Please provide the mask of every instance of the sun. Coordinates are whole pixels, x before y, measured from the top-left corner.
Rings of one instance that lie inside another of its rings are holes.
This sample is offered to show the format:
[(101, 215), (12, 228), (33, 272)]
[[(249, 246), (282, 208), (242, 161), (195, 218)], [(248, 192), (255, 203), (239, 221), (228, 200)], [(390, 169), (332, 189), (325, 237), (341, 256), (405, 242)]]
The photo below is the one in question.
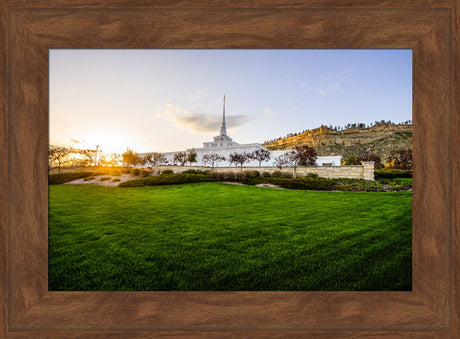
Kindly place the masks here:
[(87, 148), (94, 149), (98, 148), (101, 152), (105, 154), (110, 153), (117, 153), (121, 154), (128, 148), (136, 150), (140, 146), (137, 141), (135, 137), (119, 131), (111, 130), (101, 130), (97, 133), (93, 133), (82, 136), (82, 139), (86, 141), (79, 146), (82, 148)]

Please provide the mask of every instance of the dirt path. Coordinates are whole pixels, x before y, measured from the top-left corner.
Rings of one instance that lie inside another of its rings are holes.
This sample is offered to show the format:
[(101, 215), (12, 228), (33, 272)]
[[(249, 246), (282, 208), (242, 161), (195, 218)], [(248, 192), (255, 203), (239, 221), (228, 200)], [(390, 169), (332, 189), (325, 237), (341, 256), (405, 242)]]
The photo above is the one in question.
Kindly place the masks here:
[[(91, 184), (109, 187), (113, 187), (117, 186), (122, 182), (135, 179), (140, 178), (139, 176), (133, 176), (130, 174), (122, 174), (117, 176), (103, 175), (95, 176), (92, 180), (84, 181), (84, 179), (77, 179), (73, 181), (65, 183), (66, 184)], [(110, 177), (110, 179), (102, 181), (101, 182), (101, 178), (107, 178), (105, 177)], [(118, 178), (121, 181), (116, 181), (114, 182), (113, 180)]]

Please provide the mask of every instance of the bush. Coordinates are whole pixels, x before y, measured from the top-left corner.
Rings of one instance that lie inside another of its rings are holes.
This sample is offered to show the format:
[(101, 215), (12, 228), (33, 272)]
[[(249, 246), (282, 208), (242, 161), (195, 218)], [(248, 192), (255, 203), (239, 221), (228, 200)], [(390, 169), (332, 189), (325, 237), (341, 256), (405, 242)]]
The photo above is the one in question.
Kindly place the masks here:
[(263, 183), (267, 183), (279, 186), (283, 188), (289, 189), (304, 190), (326, 190), (328, 191), (337, 189), (335, 180), (320, 177), (300, 178), (293, 179), (287, 178), (281, 178), (277, 177), (265, 178), (261, 176), (256, 178), (247, 178), (242, 182), (247, 185), (255, 185)]
[(111, 181), (116, 182), (118, 182), (122, 180), (119, 178), (115, 178)]
[(231, 181), (235, 180), (235, 176), (233, 172), (229, 171), (225, 172), (213, 172), (209, 173), (209, 176), (214, 179), (218, 181)]
[(305, 176), (308, 178), (317, 178), (320, 176), (316, 173), (309, 173)]
[(247, 178), (242, 181), (243, 184), (248, 185), (255, 185), (265, 183), (267, 183), (267, 178), (262, 178), (264, 177), (260, 176), (256, 178)]
[(281, 171), (274, 171), (271, 175), (271, 177), (280, 178), (284, 175), (283, 174)]
[(251, 171), (246, 171), (244, 172), (246, 176), (246, 178), (255, 178), (260, 177), (260, 172), (256, 170), (249, 170)]
[(121, 175), (121, 171), (119, 170), (113, 170), (109, 173), (113, 176), (119, 176)]
[(94, 176), (88, 176), (90, 177), (86, 177), (82, 180), (85, 181), (89, 181), (94, 179)]
[(201, 174), (182, 174), (184, 173), (176, 174), (168, 174), (166, 175), (150, 176), (148, 177), (126, 181), (119, 184), (119, 187), (130, 187), (151, 186), (166, 185), (181, 184), (201, 182), (205, 182), (216, 181), (209, 176)]
[(163, 174), (174, 174), (173, 170), (167, 169), (165, 170), (164, 170), (160, 173)]
[(269, 183), (280, 186), (280, 187), (289, 189), (306, 190), (324, 190), (328, 191), (336, 189), (336, 182), (333, 180), (319, 177), (317, 178), (308, 178), (304, 177), (304, 178), (291, 179), (285, 178), (270, 178)]
[(181, 172), (184, 174), (209, 174), (209, 170), (203, 170), (189, 169)]
[(276, 171), (272, 173), (271, 177), (278, 178), (291, 178), (293, 177), (292, 173), (279, 171)]
[(238, 172), (236, 173), (235, 174), (235, 180), (238, 181), (242, 182), (246, 179), (247, 175), (247, 173), (245, 172)]
[(101, 176), (100, 181), (104, 181), (109, 180), (112, 178), (110, 177), (102, 177)]
[(267, 178), (271, 177), (272, 176), (269, 172), (265, 171), (262, 173), (262, 177)]
[(282, 179), (283, 178), (293, 178), (293, 174), (288, 172), (281, 172)]
[(140, 172), (140, 169), (138, 168), (132, 168), (130, 171), (131, 175), (136, 176), (138, 176)]
[(374, 170), (374, 178), (377, 179), (385, 179), (404, 178), (412, 178), (412, 173), (410, 172), (394, 169), (378, 169)]
[(150, 175), (150, 170), (146, 170), (144, 169), (140, 171), (140, 174), (142, 177), (146, 177)]
[(127, 169), (123, 169), (122, 172), (124, 174), (130, 174), (130, 172), (131, 172), (129, 168), (125, 168)]
[(70, 173), (50, 174), (49, 177), (49, 185), (64, 184), (64, 183), (72, 181), (78, 179), (89, 177), (94, 173), (92, 172), (68, 172)]

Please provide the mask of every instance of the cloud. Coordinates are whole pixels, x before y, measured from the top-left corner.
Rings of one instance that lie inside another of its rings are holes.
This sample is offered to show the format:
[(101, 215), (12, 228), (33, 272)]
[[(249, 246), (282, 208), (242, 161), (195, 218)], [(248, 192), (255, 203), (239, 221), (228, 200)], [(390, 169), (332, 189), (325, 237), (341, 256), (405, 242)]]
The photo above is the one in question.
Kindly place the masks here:
[[(175, 116), (174, 118), (178, 124), (182, 127), (186, 128), (194, 132), (201, 133), (216, 133), (219, 131), (221, 124), (221, 117), (204, 113), (193, 113), (185, 116)], [(231, 130), (237, 127), (241, 126), (250, 121), (249, 117), (245, 115), (230, 115), (226, 117), (226, 124), (228, 129)]]
[[(186, 109), (180, 107), (172, 104), (166, 104), (163, 110), (161, 110), (155, 113), (154, 118), (163, 118), (172, 121), (181, 128), (184, 128), (196, 133), (216, 133), (219, 131), (222, 121), (222, 115), (210, 114), (200, 111), (196, 108)], [(249, 122), (252, 119), (246, 115), (226, 115), (226, 124), (228, 130), (232, 130)]]
[(305, 88), (308, 90), (321, 96), (325, 96), (330, 93), (340, 89), (343, 84), (351, 81), (352, 70), (349, 68), (341, 71), (335, 74), (329, 74), (323, 77), (321, 81), (315, 84), (311, 84), (307, 82), (304, 82), (299, 85), (299, 88)]

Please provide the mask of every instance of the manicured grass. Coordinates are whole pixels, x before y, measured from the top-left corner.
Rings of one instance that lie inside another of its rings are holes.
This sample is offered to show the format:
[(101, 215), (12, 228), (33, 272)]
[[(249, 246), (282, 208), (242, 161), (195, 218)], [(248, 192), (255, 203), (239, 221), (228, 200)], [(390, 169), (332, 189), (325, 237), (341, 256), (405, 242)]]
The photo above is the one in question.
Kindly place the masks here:
[(180, 185), (126, 188), (85, 185), (49, 186), (49, 290), (223, 290), (411, 290), (411, 228), (412, 192), (330, 192), (283, 190), (217, 183), (196, 183)]

